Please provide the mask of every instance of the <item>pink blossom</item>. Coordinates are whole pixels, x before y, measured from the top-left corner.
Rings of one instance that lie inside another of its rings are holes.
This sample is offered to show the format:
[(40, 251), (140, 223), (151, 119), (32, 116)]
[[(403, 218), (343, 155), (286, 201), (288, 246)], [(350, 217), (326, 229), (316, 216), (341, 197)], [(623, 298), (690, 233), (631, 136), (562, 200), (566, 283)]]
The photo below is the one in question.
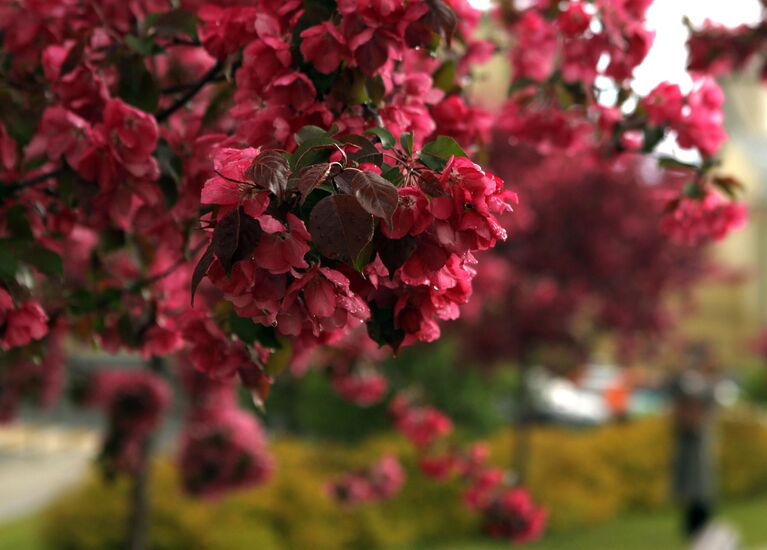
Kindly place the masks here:
[(13, 347), (25, 346), (32, 341), (42, 339), (48, 332), (48, 318), (45, 312), (37, 302), (28, 301), (13, 309), (5, 309), (9, 304), (9, 295), (0, 289), (4, 296), (0, 295), (0, 299), (5, 303), (0, 304), (0, 310), (4, 309), (4, 329), (0, 335), (0, 348), (6, 351)]
[(309, 267), (303, 256), (311, 249), (308, 243), (312, 239), (303, 222), (293, 214), (288, 214), (288, 228), (275, 219), (273, 224), (266, 223), (266, 219), (274, 219), (264, 215), (258, 219), (264, 231), (254, 253), (256, 264), (274, 274), (286, 273), (295, 268), (304, 268)]
[(301, 33), (302, 40), (300, 50), (305, 59), (313, 64), (318, 71), (328, 75), (337, 69), (345, 52), (345, 39), (334, 25), (326, 20), (320, 24), (308, 28)]

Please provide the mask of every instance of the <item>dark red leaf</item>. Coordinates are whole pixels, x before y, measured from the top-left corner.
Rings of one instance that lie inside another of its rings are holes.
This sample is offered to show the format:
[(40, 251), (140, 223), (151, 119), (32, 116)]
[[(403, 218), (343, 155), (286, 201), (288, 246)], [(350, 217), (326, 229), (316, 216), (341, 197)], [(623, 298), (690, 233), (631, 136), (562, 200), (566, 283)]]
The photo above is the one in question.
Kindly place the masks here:
[(194, 298), (197, 288), (204, 277), (214, 258), (212, 246), (208, 246), (208, 247), (203, 255), (200, 259), (195, 268), (192, 276), (191, 287), (191, 303), (194, 304)]
[(256, 219), (248, 215), (241, 208), (232, 212), (219, 221), (213, 232), (211, 247), (227, 273), (231, 273), (231, 269), (235, 263), (249, 257), (259, 242), (262, 231), (260, 225)]
[(233, 265), (233, 257), (237, 249), (239, 240), (240, 218), (240, 210), (238, 209), (233, 211), (218, 221), (213, 233), (211, 246), (215, 255), (219, 260), (227, 273), (230, 273)]
[(334, 195), (325, 198), (318, 202), (311, 212), (309, 223), (309, 228), (312, 238), (320, 253), (329, 258), (352, 264), (363, 249), (373, 237), (374, 227), (373, 217), (364, 210), (353, 196), (347, 195)]
[(387, 223), (391, 223), (391, 218), (397, 207), (399, 195), (395, 186), (380, 175), (373, 172), (363, 171), (359, 171), (354, 177), (351, 184), (354, 195), (360, 204), (366, 211), (375, 216), (384, 219)]
[(300, 201), (302, 204), (310, 193), (328, 177), (331, 171), (331, 164), (326, 162), (309, 166), (300, 171), (298, 183), (298, 191), (301, 198)]
[(454, 33), (457, 25), (457, 17), (451, 7), (441, 0), (425, 0), (430, 9), (422, 18), (421, 20), (425, 26), (434, 32), (443, 36), (448, 46), (450, 45)]
[(372, 38), (357, 48), (355, 52), (355, 59), (359, 68), (367, 75), (374, 75), (379, 68), (382, 67), (388, 58), (389, 42), (385, 37), (380, 36), (380, 33), (375, 33)]
[(391, 275), (408, 260), (417, 247), (417, 239), (409, 235), (399, 239), (389, 239), (378, 233), (375, 240), (376, 249), (380, 257), (382, 262), (387, 268)]
[(346, 143), (352, 144), (360, 149), (348, 155), (348, 160), (358, 163), (371, 163), (380, 166), (383, 162), (383, 155), (375, 146), (370, 139), (359, 135), (352, 134), (341, 138)]
[(425, 171), (420, 174), (418, 181), (419, 186), (423, 192), (430, 196), (435, 197), (445, 196), (445, 193), (439, 180), (435, 173), (429, 171)]
[(276, 150), (268, 150), (262, 152), (253, 162), (246, 172), (246, 176), (258, 186), (271, 192), (276, 196), (281, 198), (287, 188), (288, 178), (290, 174), (290, 169), (288, 161), (282, 153)]
[(85, 41), (80, 40), (70, 49), (61, 65), (59, 75), (60, 78), (65, 76), (75, 69), (82, 61), (85, 48)]
[(416, 21), (413, 21), (406, 29), (404, 37), (408, 46), (412, 48), (423, 48), (428, 47), (431, 43), (433, 35), (433, 31), (425, 25), (422, 18)]
[(246, 214), (241, 209), (240, 214), (240, 222), (238, 244), (236, 249), (232, 257), (232, 263), (234, 263), (249, 258), (255, 249), (260, 239), (262, 232), (259, 222), (254, 218)]
[(354, 178), (359, 171), (355, 169), (345, 169), (335, 176), (333, 180), (339, 190), (343, 193), (352, 195), (354, 192), (352, 182)]

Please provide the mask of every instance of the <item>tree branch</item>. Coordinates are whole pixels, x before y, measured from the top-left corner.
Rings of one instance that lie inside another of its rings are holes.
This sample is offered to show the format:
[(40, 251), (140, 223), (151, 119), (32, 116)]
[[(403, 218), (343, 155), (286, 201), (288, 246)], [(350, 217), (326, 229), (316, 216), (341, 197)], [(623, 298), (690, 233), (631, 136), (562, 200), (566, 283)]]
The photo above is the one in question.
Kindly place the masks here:
[(190, 86), (188, 90), (173, 103), (168, 107), (159, 111), (155, 115), (157, 122), (162, 122), (171, 116), (175, 112), (182, 107), (189, 101), (207, 84), (215, 79), (220, 71), (223, 67), (222, 61), (217, 61), (215, 65), (199, 80)]
[(0, 186), (0, 200), (3, 200), (21, 190), (32, 187), (49, 179), (57, 177), (63, 174), (64, 170), (64, 167), (57, 167), (57, 168), (30, 178), (15, 183), (7, 182), (1, 182), (6, 185)]

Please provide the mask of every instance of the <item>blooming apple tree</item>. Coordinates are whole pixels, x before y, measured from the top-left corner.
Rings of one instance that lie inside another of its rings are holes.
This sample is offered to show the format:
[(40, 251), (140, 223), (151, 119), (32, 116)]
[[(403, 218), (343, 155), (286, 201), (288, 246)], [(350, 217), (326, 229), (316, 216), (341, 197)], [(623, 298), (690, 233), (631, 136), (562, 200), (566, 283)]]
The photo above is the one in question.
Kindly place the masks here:
[[(637, 216), (691, 242), (722, 236), (743, 217), (720, 193), (734, 191), (733, 181), (713, 174), (714, 156), (723, 140), (720, 90), (703, 76), (689, 94), (663, 84), (645, 98), (631, 92), (631, 72), (645, 57), (653, 36), (643, 25), (647, 0), (537, 1), (518, 7), (508, 0), (492, 11), (492, 30), (477, 38), (481, 15), (464, 0), (224, 0), (208, 2), (197, 0), (11, 0), (0, 3), (0, 374), (0, 416), (9, 420), (23, 398), (51, 403), (64, 379), (64, 338), (77, 338), (109, 352), (131, 351), (147, 359), (146, 371), (105, 371), (72, 385), (81, 403), (103, 410), (109, 421), (102, 457), (108, 472), (145, 470), (150, 438), (172, 398), (167, 379), (178, 378), (188, 406), (179, 457), (184, 485), (192, 494), (211, 495), (266, 479), (273, 466), (255, 416), (240, 411), (232, 392), (240, 382), (262, 406), (275, 375), (291, 376), (341, 350), (332, 370), (337, 391), (364, 405), (383, 397), (387, 384), (375, 370), (358, 371), (357, 359), (440, 337), (440, 322), (457, 318), (472, 293), (476, 254), (506, 240), (509, 215), (517, 200), (514, 168), (505, 171), (509, 185), (475, 162), (486, 158), (493, 128), (546, 154), (578, 159), (586, 149), (609, 159), (625, 154), (652, 155), (667, 135), (700, 153), (700, 163), (676, 166), (688, 176), (668, 193), (665, 216), (651, 209)], [(488, 531), (522, 541), (540, 532), (544, 516), (524, 494), (466, 450), (450, 467), (471, 482), (467, 501), (486, 514)], [(500, 113), (484, 110), (466, 92), (473, 66), (506, 49), (514, 72), (508, 99)], [(423, 451), (450, 432), (450, 421), (426, 406), (395, 399), (391, 410), (396, 426)], [(358, 501), (361, 495), (392, 496), (402, 479), (395, 462), (390, 458), (339, 483), (336, 493)], [(606, 87), (617, 91), (613, 103), (604, 100)], [(427, 456), (425, 470), (441, 471)]]

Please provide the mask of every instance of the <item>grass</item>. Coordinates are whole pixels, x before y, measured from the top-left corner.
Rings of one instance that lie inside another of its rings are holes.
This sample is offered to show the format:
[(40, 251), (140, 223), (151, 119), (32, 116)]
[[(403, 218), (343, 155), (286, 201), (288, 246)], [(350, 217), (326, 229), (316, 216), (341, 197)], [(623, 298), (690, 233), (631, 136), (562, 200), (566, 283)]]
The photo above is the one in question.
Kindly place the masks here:
[[(677, 510), (668, 509), (663, 511), (621, 517), (599, 526), (580, 530), (547, 534), (543, 540), (524, 546), (526, 550), (680, 550), (686, 547), (680, 535), (679, 519)], [(739, 532), (746, 548), (767, 548), (767, 496), (756, 499), (723, 505), (718, 519), (728, 524)], [(425, 546), (399, 550), (499, 550), (510, 546), (506, 543), (472, 541), (447, 545)]]
[[(600, 526), (571, 532), (550, 533), (542, 540), (524, 547), (528, 550), (681, 550), (685, 547), (679, 535), (679, 519), (675, 510), (670, 510), (621, 517)], [(758, 499), (728, 504), (722, 507), (720, 519), (736, 528), (740, 533), (746, 548), (767, 548), (767, 495)], [(0, 550), (45, 550), (39, 531), (39, 521), (36, 515), (0, 525)], [(414, 547), (400, 550), (497, 550), (509, 548), (509, 544), (501, 543), (472, 541), (447, 545)]]
[(40, 536), (38, 516), (29, 516), (0, 525), (0, 550), (39, 550), (44, 548), (43, 542)]

